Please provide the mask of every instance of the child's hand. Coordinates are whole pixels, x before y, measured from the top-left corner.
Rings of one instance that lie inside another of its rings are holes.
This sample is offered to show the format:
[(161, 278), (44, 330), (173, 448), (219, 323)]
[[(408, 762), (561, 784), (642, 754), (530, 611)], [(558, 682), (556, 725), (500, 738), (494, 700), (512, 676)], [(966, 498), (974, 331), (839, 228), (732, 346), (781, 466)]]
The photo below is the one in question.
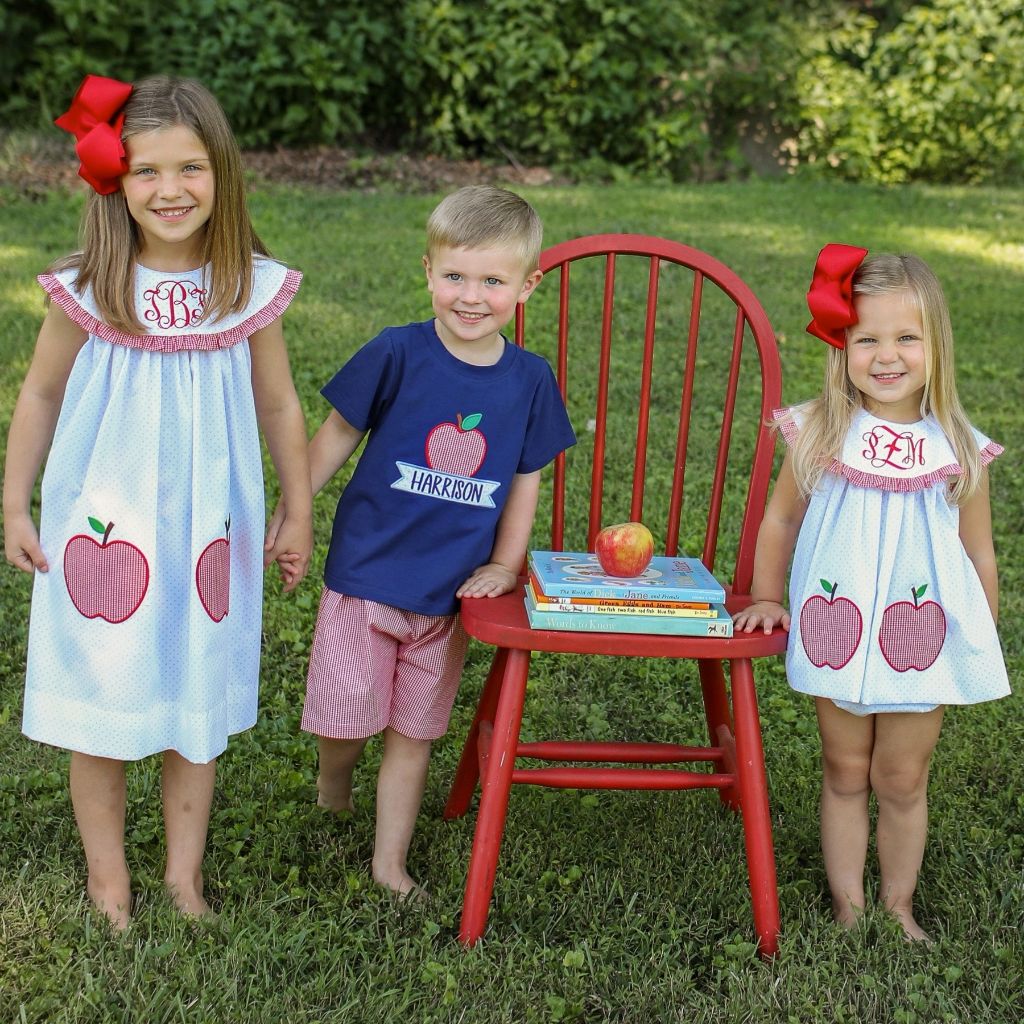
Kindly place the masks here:
[[(270, 552), (275, 546), (278, 534), (286, 516), (286, 512), (283, 500), (280, 500), (277, 505), (268, 523), (264, 548), (264, 552)], [(264, 567), (268, 566), (273, 559), (265, 556), (264, 561)]]
[(287, 515), (281, 503), (271, 519), (264, 548), (264, 567), (276, 561), (283, 581), (285, 593), (292, 591), (307, 574), (312, 550), (312, 525), (310, 516), (292, 517)]
[(733, 616), (734, 630), (738, 632), (750, 633), (761, 627), (766, 635), (770, 635), (776, 625), (788, 631), (790, 627), (791, 616), (780, 603), (772, 601), (757, 601), (739, 613)]
[(497, 597), (514, 590), (517, 582), (517, 575), (502, 564), (492, 562), (477, 568), (457, 590), (456, 597)]
[(31, 573), (35, 570), (48, 572), (48, 564), (40, 545), (37, 530), (30, 516), (26, 514), (5, 516), (5, 552), (8, 562), (24, 572)]

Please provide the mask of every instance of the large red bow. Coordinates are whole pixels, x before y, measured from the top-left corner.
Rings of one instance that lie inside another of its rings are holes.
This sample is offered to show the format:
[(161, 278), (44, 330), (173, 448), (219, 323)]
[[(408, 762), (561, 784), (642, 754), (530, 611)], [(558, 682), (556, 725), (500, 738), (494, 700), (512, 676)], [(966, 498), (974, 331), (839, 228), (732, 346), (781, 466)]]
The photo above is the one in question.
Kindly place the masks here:
[(837, 243), (829, 243), (820, 250), (815, 266), (810, 289), (807, 293), (807, 302), (813, 318), (806, 331), (840, 350), (845, 348), (845, 330), (858, 321), (853, 303), (852, 277), (869, 251), (863, 248)]
[(97, 193), (104, 195), (116, 192), (119, 186), (119, 180), (128, 170), (121, 134), (124, 120), (123, 108), (132, 91), (132, 85), (112, 79), (94, 75), (87, 75), (80, 86), (67, 112), (54, 121), (57, 126), (73, 134), (77, 138), (76, 152), (81, 162), (79, 174)]

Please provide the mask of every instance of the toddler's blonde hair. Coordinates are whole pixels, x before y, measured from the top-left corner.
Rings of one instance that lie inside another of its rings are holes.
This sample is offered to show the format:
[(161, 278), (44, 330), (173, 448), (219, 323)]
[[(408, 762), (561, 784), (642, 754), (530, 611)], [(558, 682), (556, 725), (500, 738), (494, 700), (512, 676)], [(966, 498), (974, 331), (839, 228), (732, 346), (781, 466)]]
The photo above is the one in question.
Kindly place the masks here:
[[(921, 416), (932, 414), (952, 446), (962, 473), (949, 484), (950, 500), (960, 506), (974, 494), (980, 482), (981, 462), (978, 446), (956, 391), (952, 326), (942, 286), (926, 263), (914, 255), (877, 254), (867, 256), (853, 276), (853, 295), (874, 295), (906, 292), (921, 314), (925, 355), (925, 385), (920, 408)], [(848, 376), (846, 350), (828, 347), (823, 395), (799, 407), (806, 417), (792, 449), (794, 475), (804, 495), (809, 495), (832, 460), (838, 457), (856, 409), (863, 407), (863, 397)]]
[(465, 186), (447, 196), (435, 208), (428, 219), (426, 254), (431, 261), (439, 248), (459, 248), (480, 249), (498, 247), (510, 249), (527, 274), (537, 268), (543, 240), (543, 228), (540, 218), (529, 203), (513, 192), (490, 185)]

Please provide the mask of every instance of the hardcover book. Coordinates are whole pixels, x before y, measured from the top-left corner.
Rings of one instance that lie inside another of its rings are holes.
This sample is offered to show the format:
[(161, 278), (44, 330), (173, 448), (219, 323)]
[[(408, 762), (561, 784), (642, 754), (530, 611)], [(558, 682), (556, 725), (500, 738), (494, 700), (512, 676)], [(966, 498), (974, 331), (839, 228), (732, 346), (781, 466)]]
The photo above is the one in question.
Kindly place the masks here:
[(546, 597), (562, 597), (615, 598), (633, 600), (668, 600), (722, 604), (725, 597), (723, 588), (697, 558), (656, 556), (641, 576), (629, 578), (611, 577), (602, 570), (596, 555), (591, 553), (557, 552), (536, 550), (530, 553), (530, 568)]
[(552, 601), (547, 600), (544, 594), (538, 593), (531, 579), (525, 586), (538, 611), (567, 614), (649, 615), (654, 616), (686, 617), (711, 619), (718, 616), (717, 607), (708, 605), (688, 607), (679, 602), (664, 602), (648, 601), (624, 602), (602, 601), (595, 599), (596, 604), (581, 598), (557, 598)]
[(688, 636), (729, 638), (733, 636), (733, 621), (723, 605), (717, 606), (717, 618), (705, 618), (593, 613), (579, 613), (551, 612), (539, 610), (528, 589), (524, 601), (528, 619), (532, 628), (561, 631), (660, 634)]
[(529, 577), (538, 603), (548, 603), (560, 606), (567, 606), (583, 604), (597, 606), (601, 608), (617, 608), (656, 607), (662, 609), (687, 609), (705, 611), (711, 611), (711, 602), (678, 601), (651, 598), (641, 599), (626, 599), (615, 597), (574, 597), (558, 596), (545, 593), (537, 576), (531, 570)]

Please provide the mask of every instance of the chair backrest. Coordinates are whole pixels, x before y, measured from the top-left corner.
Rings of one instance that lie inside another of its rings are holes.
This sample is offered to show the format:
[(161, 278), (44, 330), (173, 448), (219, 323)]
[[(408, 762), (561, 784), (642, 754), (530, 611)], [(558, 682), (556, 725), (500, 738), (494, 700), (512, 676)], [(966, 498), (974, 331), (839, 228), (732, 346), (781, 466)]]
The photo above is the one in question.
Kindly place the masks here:
[(578, 238), (546, 249), (540, 267), (549, 278), (516, 316), (516, 343), (544, 353), (552, 362), (578, 436), (578, 445), (556, 460), (552, 485), (550, 546), (552, 550), (591, 550), (600, 527), (625, 520), (646, 521), (667, 555), (696, 554), (714, 571), (720, 548), (734, 560), (731, 586), (736, 594), (749, 594), (756, 536), (766, 502), (773, 462), (774, 434), (766, 425), (781, 399), (781, 373), (774, 333), (759, 301), (733, 271), (706, 253), (670, 240), (631, 234), (609, 234)]

